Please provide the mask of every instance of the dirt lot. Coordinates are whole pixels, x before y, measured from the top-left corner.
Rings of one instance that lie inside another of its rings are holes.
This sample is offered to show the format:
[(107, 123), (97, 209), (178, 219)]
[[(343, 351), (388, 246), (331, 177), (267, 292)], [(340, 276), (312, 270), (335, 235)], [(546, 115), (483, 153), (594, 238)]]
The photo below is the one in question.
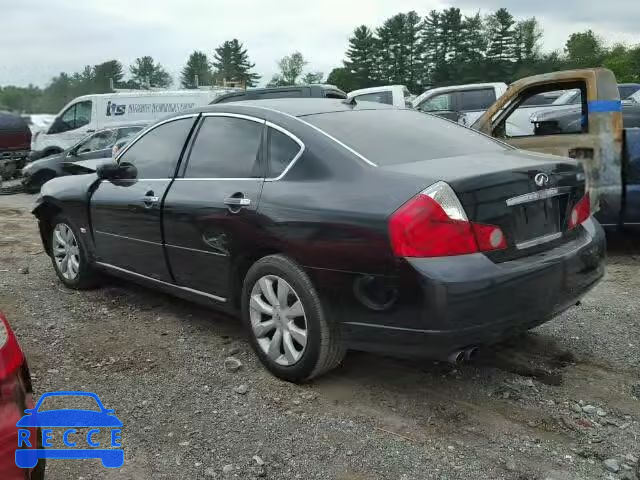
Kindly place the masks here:
[[(116, 279), (107, 282), (102, 289), (86, 292), (64, 290), (41, 247), (34, 222), (28, 212), (31, 196), (0, 196), (0, 308), (8, 315), (28, 355), (37, 394), (58, 390), (86, 390), (96, 392), (108, 408), (114, 408), (122, 422), (125, 463), (121, 469), (107, 470), (97, 460), (49, 462), (48, 475), (51, 480), (104, 478), (155, 479), (237, 478), (370, 480), (455, 479), (636, 479), (640, 444), (640, 238), (618, 237), (611, 239), (608, 273), (604, 281), (577, 307), (526, 336), (482, 354), (475, 363), (457, 367), (429, 362), (404, 361), (351, 352), (338, 370), (310, 384), (301, 387), (277, 381), (258, 365), (236, 320)], [(233, 354), (244, 364), (238, 372), (226, 372), (223, 360)], [(244, 384), (246, 394), (235, 391)]]

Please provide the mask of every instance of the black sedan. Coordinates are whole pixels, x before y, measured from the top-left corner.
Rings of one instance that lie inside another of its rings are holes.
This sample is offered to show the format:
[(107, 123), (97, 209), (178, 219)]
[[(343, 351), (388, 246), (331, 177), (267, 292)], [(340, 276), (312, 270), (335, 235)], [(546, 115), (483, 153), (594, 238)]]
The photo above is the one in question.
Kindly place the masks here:
[(46, 250), (61, 281), (71, 289), (94, 287), (103, 273), (124, 277), (241, 316), (257, 356), (273, 374), (290, 381), (304, 381), (336, 367), (347, 348), (456, 360), (471, 356), (478, 345), (489, 344), (539, 325), (575, 304), (603, 276), (605, 241), (601, 226), (591, 217), (582, 168), (572, 160), (519, 151), (456, 124), (423, 113), (364, 102), (357, 105), (328, 99), (286, 99), (222, 104), (189, 111), (154, 124), (120, 152), (116, 163), (100, 167), (95, 174), (59, 178), (45, 184), (34, 210)]
[(69, 175), (63, 166), (67, 163), (111, 157), (113, 145), (119, 145), (143, 129), (145, 125), (127, 125), (100, 130), (87, 136), (75, 145), (62, 153), (31, 162), (22, 171), (22, 183), (25, 190), (30, 193), (37, 193), (44, 183), (55, 177)]

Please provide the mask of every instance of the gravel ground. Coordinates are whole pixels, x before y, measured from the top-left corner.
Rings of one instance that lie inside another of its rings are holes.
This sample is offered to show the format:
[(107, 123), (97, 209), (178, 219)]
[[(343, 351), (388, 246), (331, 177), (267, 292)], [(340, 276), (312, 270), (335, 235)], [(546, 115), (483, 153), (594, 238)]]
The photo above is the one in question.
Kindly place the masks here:
[[(339, 369), (303, 387), (284, 383), (267, 374), (254, 357), (237, 320), (119, 280), (108, 280), (100, 290), (75, 292), (63, 289), (40, 245), (35, 223), (28, 212), (32, 196), (0, 196), (0, 309), (7, 314), (29, 358), (36, 394), (58, 390), (86, 390), (96, 392), (123, 422), (124, 467), (113, 470), (103, 468), (98, 460), (48, 462), (48, 479), (334, 479), (339, 480), (488, 479), (539, 480), (637, 479), (640, 448), (640, 250), (639, 236), (612, 238), (607, 277), (579, 306), (531, 333), (497, 348), (482, 352), (475, 362), (459, 367), (429, 362), (405, 361), (351, 352)], [(226, 371), (223, 360), (232, 355), (243, 364), (238, 371)]]

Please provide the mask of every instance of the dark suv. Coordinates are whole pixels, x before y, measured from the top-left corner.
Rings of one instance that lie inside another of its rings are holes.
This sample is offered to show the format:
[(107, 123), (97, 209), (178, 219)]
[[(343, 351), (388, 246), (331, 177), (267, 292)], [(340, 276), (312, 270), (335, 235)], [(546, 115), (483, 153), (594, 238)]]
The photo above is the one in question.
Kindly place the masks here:
[(295, 85), (282, 87), (262, 88), (254, 89), (226, 94), (215, 99), (210, 104), (224, 103), (248, 100), (276, 99), (281, 98), (316, 98), (347, 99), (347, 94), (333, 85), (323, 84), (311, 84), (309, 85)]

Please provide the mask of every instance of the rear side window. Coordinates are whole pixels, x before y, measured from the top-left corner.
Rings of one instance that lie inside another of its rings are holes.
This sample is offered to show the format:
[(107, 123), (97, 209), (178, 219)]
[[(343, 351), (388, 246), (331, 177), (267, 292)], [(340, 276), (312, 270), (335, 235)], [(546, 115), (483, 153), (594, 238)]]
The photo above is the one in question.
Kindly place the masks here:
[(193, 118), (184, 118), (162, 124), (142, 136), (125, 152), (119, 158), (119, 163), (131, 163), (137, 168), (137, 178), (142, 179), (169, 178), (173, 177), (177, 163), (193, 123)]
[(386, 104), (393, 105), (393, 99), (391, 91), (385, 91), (383, 92), (371, 93), (359, 95), (355, 97), (356, 101), (368, 101)]
[(197, 133), (189, 158), (185, 174), (185, 178), (252, 178), (264, 176), (261, 171), (259, 159), (260, 148), (264, 124), (241, 118), (218, 116), (205, 117)]
[(474, 131), (431, 115), (427, 115), (413, 110), (379, 109), (381, 110), (358, 110), (305, 116), (305, 120), (328, 133), (376, 164), (382, 166), (406, 163), (487, 152), (499, 152), (509, 148), (500, 143)]
[(296, 156), (298, 155), (302, 148), (297, 142), (287, 135), (273, 128), (269, 128), (269, 169), (268, 178), (276, 178), (280, 176), (291, 163)]
[(465, 90), (459, 92), (459, 111), (487, 110), (496, 100), (494, 88), (488, 88), (486, 89), (482, 89), (463, 91)]

